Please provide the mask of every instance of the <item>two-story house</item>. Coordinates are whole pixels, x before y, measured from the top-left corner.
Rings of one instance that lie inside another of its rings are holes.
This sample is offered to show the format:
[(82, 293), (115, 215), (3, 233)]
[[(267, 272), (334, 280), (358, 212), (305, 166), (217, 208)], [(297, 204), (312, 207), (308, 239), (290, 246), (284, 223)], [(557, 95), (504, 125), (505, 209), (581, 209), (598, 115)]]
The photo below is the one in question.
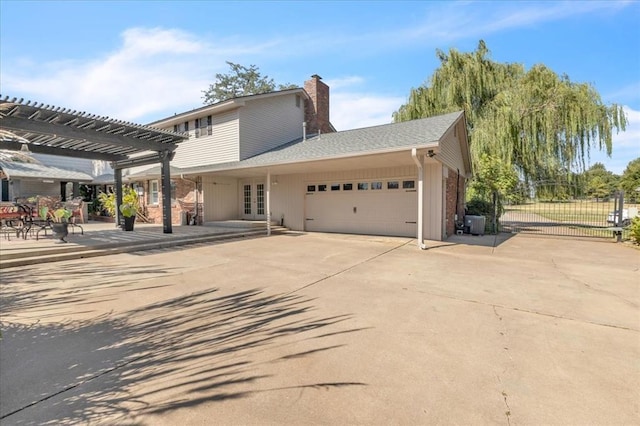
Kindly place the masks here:
[[(185, 219), (179, 210), (198, 205), (196, 221), (201, 222), (245, 219), (278, 221), (292, 230), (355, 233), (414, 237), (440, 240), (453, 233), (455, 221), (462, 220), (465, 182), (471, 171), (465, 119), (461, 112), (407, 122), (336, 132), (329, 120), (329, 87), (315, 75), (301, 88), (231, 99), (151, 123), (155, 127), (189, 133), (189, 140), (181, 143), (172, 162), (172, 191), (175, 201), (173, 217)], [(151, 169), (132, 172), (128, 180), (139, 181), (146, 200), (149, 217), (160, 217), (159, 170)]]

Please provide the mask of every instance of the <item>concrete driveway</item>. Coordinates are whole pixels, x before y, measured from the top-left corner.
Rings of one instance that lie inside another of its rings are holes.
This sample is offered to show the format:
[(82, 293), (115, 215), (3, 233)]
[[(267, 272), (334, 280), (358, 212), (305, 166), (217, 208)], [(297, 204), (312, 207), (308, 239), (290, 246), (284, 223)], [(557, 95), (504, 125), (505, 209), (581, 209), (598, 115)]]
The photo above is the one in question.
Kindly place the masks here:
[(63, 424), (189, 425), (194, 424), (381, 424), (637, 424), (640, 419), (640, 250), (608, 242), (504, 235), (494, 248), (494, 237), (456, 237), (446, 243), (431, 243), (428, 251), (418, 251), (413, 240), (395, 238), (291, 233), (266, 238), (246, 239), (186, 248), (127, 254), (2, 270), (1, 274), (0, 415), (2, 425)]

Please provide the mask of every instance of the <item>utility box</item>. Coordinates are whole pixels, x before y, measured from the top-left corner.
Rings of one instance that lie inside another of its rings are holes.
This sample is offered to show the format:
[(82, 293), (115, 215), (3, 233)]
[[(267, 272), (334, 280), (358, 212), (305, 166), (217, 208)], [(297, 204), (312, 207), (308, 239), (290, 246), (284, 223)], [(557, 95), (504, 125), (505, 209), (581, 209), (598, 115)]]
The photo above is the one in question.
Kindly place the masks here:
[(476, 216), (467, 215), (465, 218), (465, 228), (469, 230), (468, 232), (473, 235), (484, 235), (485, 226), (486, 218), (483, 216)]

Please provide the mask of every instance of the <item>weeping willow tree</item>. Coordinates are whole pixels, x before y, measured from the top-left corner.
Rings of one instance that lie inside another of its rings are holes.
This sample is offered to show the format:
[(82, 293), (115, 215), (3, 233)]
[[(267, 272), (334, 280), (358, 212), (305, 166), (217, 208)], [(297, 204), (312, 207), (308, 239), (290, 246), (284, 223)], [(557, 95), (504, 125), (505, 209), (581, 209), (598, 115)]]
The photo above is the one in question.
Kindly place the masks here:
[(438, 49), (437, 54), (441, 64), (424, 86), (411, 90), (407, 103), (392, 115), (396, 122), (422, 118), (461, 110), (465, 111), (471, 143), (472, 158), (476, 165), (483, 154), (494, 157), (511, 166), (527, 181), (557, 180), (560, 176), (569, 180), (572, 170), (583, 170), (591, 148), (603, 150), (610, 156), (612, 149), (612, 132), (625, 129), (627, 122), (622, 107), (615, 104), (608, 106), (604, 105), (597, 91), (589, 84), (571, 82), (567, 75), (560, 76), (543, 65), (537, 65), (526, 71), (521, 64), (499, 63), (490, 59), (490, 53), (484, 42), (480, 41), (476, 52), (464, 53), (451, 48), (448, 54)]

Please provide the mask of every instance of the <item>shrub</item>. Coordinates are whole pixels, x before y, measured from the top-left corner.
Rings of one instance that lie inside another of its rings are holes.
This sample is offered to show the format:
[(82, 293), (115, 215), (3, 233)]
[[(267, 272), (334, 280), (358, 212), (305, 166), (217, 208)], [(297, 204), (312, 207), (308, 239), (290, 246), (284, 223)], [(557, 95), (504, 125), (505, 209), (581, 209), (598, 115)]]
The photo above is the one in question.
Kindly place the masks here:
[[(98, 197), (103, 209), (111, 216), (114, 217), (116, 212), (116, 206), (115, 193), (101, 193)], [(126, 204), (137, 207), (139, 205), (138, 200), (138, 195), (136, 191), (132, 188), (124, 185), (122, 189), (123, 193), (123, 197), (122, 204)]]
[(487, 200), (479, 197), (474, 197), (466, 203), (466, 215), (483, 216), (486, 218), (485, 225), (485, 231), (487, 232), (494, 233), (498, 231), (493, 226), (495, 220), (496, 225), (502, 211), (502, 207), (500, 203), (498, 203), (497, 216), (494, 207), (493, 202)]
[(630, 238), (634, 244), (639, 245), (640, 245), (640, 217), (634, 217), (631, 224), (629, 228), (630, 232), (629, 234)]

